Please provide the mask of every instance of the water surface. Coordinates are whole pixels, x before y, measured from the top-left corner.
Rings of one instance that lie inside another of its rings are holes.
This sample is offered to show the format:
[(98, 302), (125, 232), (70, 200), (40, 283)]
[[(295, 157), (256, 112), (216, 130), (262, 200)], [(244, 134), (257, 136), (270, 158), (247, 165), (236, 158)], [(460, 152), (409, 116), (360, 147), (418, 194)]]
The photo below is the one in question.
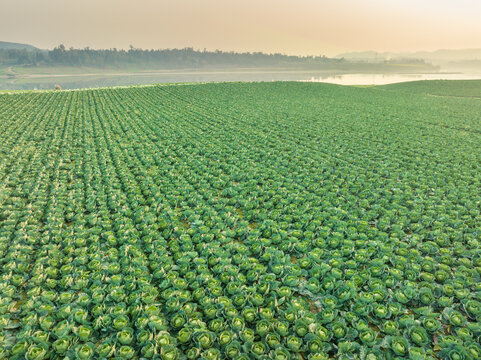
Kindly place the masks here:
[(138, 73), (74, 74), (36, 75), (26, 75), (15, 77), (0, 76), (0, 90), (19, 90), (52, 89), (58, 84), (64, 89), (94, 88), (99, 87), (181, 82), (217, 82), (240, 81), (295, 81), (324, 82), (343, 85), (378, 85), (408, 81), (446, 79), (481, 79), (481, 75), (471, 75), (459, 73), (404, 74), (348, 74), (344, 73), (306, 70), (271, 70), (248, 69), (244, 70), (215, 70), (157, 71)]
[(319, 77), (313, 76), (309, 79), (300, 81), (315, 82), (323, 82), (342, 85), (382, 85), (403, 82), (425, 80), (464, 80), (481, 79), (481, 75), (457, 73), (430, 73), (428, 74), (338, 74), (322, 76)]

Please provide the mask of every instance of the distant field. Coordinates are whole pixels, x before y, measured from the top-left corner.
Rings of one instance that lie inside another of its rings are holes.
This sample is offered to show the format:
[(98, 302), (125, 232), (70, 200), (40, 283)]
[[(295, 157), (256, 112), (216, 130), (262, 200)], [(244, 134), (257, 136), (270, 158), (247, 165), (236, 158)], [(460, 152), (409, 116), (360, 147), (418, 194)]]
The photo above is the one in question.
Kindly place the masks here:
[(281, 360), (362, 359), (481, 359), (481, 81), (428, 81), (376, 87), (346, 87), (317, 83), (282, 82), (167, 85), (72, 91), (0, 92), (0, 359), (263, 359)]

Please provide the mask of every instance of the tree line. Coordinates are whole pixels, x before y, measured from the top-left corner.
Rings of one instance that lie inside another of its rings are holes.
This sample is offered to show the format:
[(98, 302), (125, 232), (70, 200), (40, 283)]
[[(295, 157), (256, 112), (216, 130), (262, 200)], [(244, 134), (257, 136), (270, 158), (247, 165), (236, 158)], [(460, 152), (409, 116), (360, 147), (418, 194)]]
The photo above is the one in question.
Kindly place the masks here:
[(63, 45), (59, 45), (52, 50), (44, 50), (6, 49), (0, 50), (0, 64), (32, 66), (48, 65), (55, 66), (117, 67), (139, 66), (144, 67), (185, 68), (222, 67), (259, 67), (282, 66), (316, 66), (322, 64), (338, 64), (346, 61), (343, 59), (329, 58), (325, 56), (295, 56), (280, 54), (268, 54), (260, 52), (247, 52), (241, 53), (235, 52), (196, 50), (192, 48), (148, 50), (138, 49), (131, 46), (129, 50), (110, 49), (96, 50), (88, 47), (83, 49), (67, 48)]

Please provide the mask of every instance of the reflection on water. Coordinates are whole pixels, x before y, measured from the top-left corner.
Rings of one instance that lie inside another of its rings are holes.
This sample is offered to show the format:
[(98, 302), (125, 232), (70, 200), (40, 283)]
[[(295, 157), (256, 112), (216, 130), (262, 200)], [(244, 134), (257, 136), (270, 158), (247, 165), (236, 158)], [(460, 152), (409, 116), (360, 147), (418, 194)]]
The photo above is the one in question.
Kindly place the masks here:
[(408, 81), (444, 79), (468, 79), (481, 78), (479, 75), (475, 76), (459, 73), (408, 74), (351, 74), (329, 73), (318, 71), (288, 70), (249, 70), (245, 71), (191, 71), (147, 73), (142, 74), (138, 73), (127, 74), (65, 75), (50, 76), (46, 75), (14, 79), (0, 78), (0, 90), (16, 90), (53, 89), (57, 83), (64, 89), (94, 88), (99, 87), (134, 85), (161, 83), (192, 82), (219, 82), (242, 81), (293, 81), (324, 82), (343, 85), (378, 85)]
[(303, 80), (301, 81), (314, 82), (323, 82), (342, 85), (380, 85), (403, 82), (425, 80), (462, 80), (481, 79), (481, 76), (471, 75), (459, 73), (432, 73), (430, 74), (347, 74), (331, 75), (316, 77), (312, 77), (308, 80)]
[(45, 76), (19, 79), (15, 81), (5, 82), (0, 79), (0, 89), (9, 90), (48, 89), (53, 89), (57, 83), (64, 89), (94, 88), (99, 87), (134, 85), (162, 83), (197, 82), (221, 82), (244, 81), (298, 81), (312, 78), (314, 76), (320, 76), (322, 72), (292, 71), (275, 70), (269, 71), (250, 70), (252, 71), (197, 71), (165, 72), (142, 74), (137, 73), (117, 75), (51, 76), (53, 77)]

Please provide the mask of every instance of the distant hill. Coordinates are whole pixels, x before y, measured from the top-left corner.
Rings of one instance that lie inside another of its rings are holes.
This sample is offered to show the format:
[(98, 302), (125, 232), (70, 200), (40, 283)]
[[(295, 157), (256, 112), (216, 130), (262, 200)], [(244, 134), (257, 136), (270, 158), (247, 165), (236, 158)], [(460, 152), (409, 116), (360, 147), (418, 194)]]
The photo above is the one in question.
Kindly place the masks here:
[(477, 49), (444, 49), (433, 51), (403, 52), (377, 52), (373, 51), (353, 52), (343, 53), (336, 56), (336, 58), (343, 58), (347, 60), (366, 61), (372, 62), (381, 61), (392, 59), (422, 59), (437, 64), (455, 61), (476, 60), (481, 60), (481, 48)]
[(0, 41), (0, 51), (1, 49), (12, 50), (10, 49), (18, 50), (22, 50), (24, 49), (32, 51), (36, 50), (40, 50), (39, 49), (31, 45), (18, 43), (8, 42)]

